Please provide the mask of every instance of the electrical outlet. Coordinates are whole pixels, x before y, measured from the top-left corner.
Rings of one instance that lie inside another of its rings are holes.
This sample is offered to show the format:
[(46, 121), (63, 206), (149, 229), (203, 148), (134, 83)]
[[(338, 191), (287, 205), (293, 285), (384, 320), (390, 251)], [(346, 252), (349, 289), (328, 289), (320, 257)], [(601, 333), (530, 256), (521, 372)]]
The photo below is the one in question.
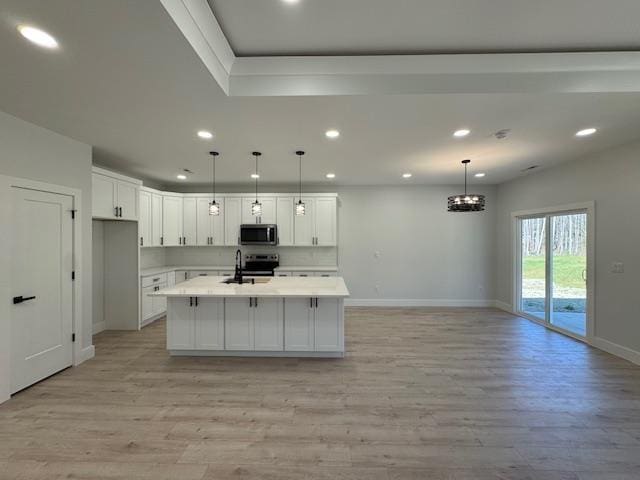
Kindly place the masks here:
[(611, 272), (614, 273), (624, 273), (624, 264), (621, 262), (613, 262), (611, 268)]
[(381, 256), (381, 252), (379, 251), (375, 251), (374, 254), (374, 258), (379, 259)]

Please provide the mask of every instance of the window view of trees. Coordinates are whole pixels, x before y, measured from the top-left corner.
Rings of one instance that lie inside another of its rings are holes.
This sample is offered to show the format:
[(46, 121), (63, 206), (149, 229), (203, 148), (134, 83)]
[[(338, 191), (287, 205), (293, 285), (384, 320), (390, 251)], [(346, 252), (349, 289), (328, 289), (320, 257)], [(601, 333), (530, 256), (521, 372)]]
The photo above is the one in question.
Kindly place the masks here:
[[(587, 226), (587, 219), (586, 215), (565, 215), (554, 218), (553, 231), (553, 235), (551, 240), (553, 252), (557, 255), (583, 256), (587, 253), (584, 250), (586, 244)], [(544, 255), (546, 231), (546, 223), (544, 218), (532, 218), (522, 223), (522, 242), (523, 254), (526, 256), (537, 256)]]

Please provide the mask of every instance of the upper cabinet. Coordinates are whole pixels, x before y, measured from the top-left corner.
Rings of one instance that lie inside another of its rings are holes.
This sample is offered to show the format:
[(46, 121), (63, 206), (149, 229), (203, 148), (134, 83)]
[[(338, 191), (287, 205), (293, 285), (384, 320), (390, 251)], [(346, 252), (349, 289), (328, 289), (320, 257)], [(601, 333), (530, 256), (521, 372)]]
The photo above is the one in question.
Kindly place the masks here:
[(139, 191), (141, 183), (140, 181), (98, 168), (94, 166), (92, 176), (92, 216), (96, 218), (116, 220), (124, 220), (137, 221), (138, 217)]
[[(295, 203), (299, 198), (285, 194), (272, 194), (258, 197), (262, 205), (262, 215), (258, 217), (251, 215), (251, 204), (255, 201), (255, 197), (238, 194), (217, 195), (216, 200), (220, 207), (220, 214), (215, 216), (209, 214), (211, 194), (183, 194), (157, 191), (144, 187), (139, 192), (140, 226), (140, 245), (144, 247), (157, 246), (239, 246), (240, 224), (248, 223), (276, 224), (278, 228), (278, 246), (337, 246), (337, 198), (335, 194), (311, 194), (301, 198), (305, 204), (305, 216), (295, 216)], [(99, 185), (106, 192), (112, 192), (104, 185)], [(117, 186), (114, 191), (117, 197)]]
[(163, 194), (163, 212), (162, 216), (163, 234), (161, 238), (161, 244), (164, 246), (183, 246), (183, 197), (179, 194)]
[(299, 246), (337, 246), (337, 204), (335, 196), (302, 197), (302, 200), (305, 204), (305, 215), (294, 215), (294, 245)]

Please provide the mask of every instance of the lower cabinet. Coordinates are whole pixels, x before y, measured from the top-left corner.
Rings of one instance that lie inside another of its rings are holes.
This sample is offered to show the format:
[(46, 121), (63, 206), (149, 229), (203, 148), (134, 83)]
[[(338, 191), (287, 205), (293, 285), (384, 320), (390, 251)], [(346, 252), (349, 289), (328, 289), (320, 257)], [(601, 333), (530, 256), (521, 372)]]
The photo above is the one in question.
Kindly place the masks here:
[(343, 323), (343, 300), (334, 298), (245, 298), (203, 298), (170, 298), (167, 316), (167, 348), (171, 350), (211, 350), (271, 352), (344, 352)]
[(224, 350), (224, 301), (220, 298), (203, 298), (187, 297), (172, 299), (169, 303), (167, 331), (167, 348), (175, 350)]
[(148, 295), (167, 286), (166, 282), (158, 285), (145, 287), (142, 288), (141, 309), (141, 315), (143, 324), (147, 320), (162, 314), (166, 312), (167, 306), (167, 301), (166, 297), (153, 297)]
[(317, 298), (285, 298), (284, 303), (285, 329), (285, 351), (342, 351), (344, 347), (343, 332), (343, 317), (341, 300), (336, 298)]

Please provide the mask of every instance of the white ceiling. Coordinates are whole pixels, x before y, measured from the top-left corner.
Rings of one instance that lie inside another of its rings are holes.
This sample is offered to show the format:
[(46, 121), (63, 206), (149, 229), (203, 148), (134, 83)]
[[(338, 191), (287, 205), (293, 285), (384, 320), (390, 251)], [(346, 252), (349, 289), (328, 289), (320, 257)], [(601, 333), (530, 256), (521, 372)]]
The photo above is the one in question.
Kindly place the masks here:
[(280, 0), (207, 0), (237, 56), (280, 55), (314, 55), (512, 52), (640, 50), (640, 31), (637, 20), (640, 16), (640, 3), (636, 0), (340, 0), (302, 0), (291, 6)]
[[(208, 149), (221, 150), (218, 172), (221, 183), (251, 185), (249, 177), (253, 167), (250, 152), (257, 149), (264, 152), (261, 163), (262, 180), (273, 185), (297, 181), (297, 160), (293, 153), (298, 147), (308, 151), (305, 161), (305, 181), (316, 184), (330, 183), (323, 174), (335, 171), (338, 184), (456, 183), (461, 181), (460, 159), (472, 158), (472, 171), (485, 171), (488, 176), (477, 183), (498, 183), (518, 175), (523, 168), (533, 164), (546, 166), (637, 139), (640, 131), (640, 93), (316, 96), (312, 97), (226, 97), (159, 2), (120, 0), (58, 0), (52, 3), (35, 0), (4, 0), (0, 14), (0, 61), (4, 67), (0, 80), (0, 110), (95, 146), (95, 159), (103, 165), (170, 185), (183, 167), (195, 171), (189, 183), (206, 183), (209, 177)], [(31, 22), (57, 36), (62, 48), (57, 52), (43, 51), (24, 41), (15, 31), (16, 23)], [(580, 128), (593, 125), (601, 129), (594, 137), (577, 139), (572, 135)], [(217, 133), (213, 142), (199, 141), (194, 132), (202, 127)], [(467, 126), (474, 131), (467, 139), (456, 140), (451, 137), (452, 130)], [(498, 141), (490, 135), (501, 128), (512, 128), (509, 139)], [(337, 141), (325, 139), (324, 131), (333, 126), (343, 133)], [(415, 174), (408, 182), (399, 176), (407, 170)], [(262, 3), (236, 0), (240, 6)]]

